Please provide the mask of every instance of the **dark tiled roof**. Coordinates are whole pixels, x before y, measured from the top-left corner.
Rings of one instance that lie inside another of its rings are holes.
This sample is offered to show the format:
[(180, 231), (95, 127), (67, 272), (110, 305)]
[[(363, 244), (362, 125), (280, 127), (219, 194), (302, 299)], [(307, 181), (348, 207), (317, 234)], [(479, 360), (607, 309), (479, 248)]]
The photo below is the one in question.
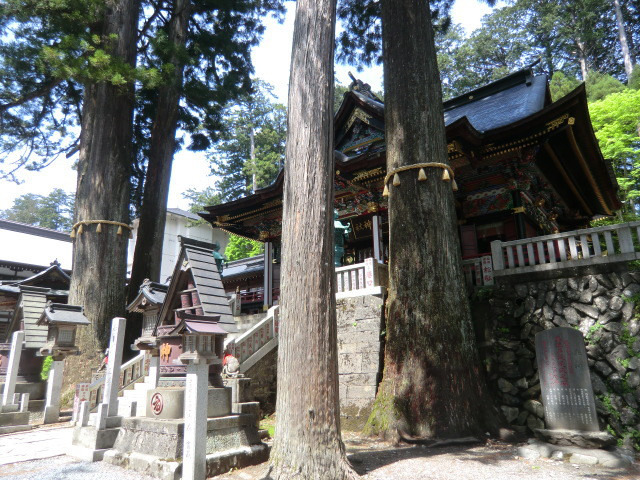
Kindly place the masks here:
[[(237, 329), (220, 276), (213, 254), (214, 248), (213, 244), (186, 238), (179, 237), (181, 244), (181, 252), (178, 257), (167, 295), (167, 299), (170, 303), (173, 296), (177, 294), (177, 285), (183, 270), (190, 270), (202, 307), (205, 316), (220, 316), (219, 325), (228, 332), (235, 332)], [(168, 316), (171, 306), (165, 301), (160, 316), (159, 321)]]
[(263, 271), (264, 267), (264, 254), (255, 256), (227, 263), (222, 273), (222, 277), (226, 279), (236, 276), (256, 272)]
[(17, 285), (38, 286), (54, 284), (61, 284), (69, 289), (70, 283), (70, 276), (56, 264), (54, 264), (45, 270), (31, 277), (12, 283), (12, 285)]
[(83, 307), (71, 305), (54, 303), (48, 303), (44, 309), (42, 314), (37, 323), (38, 325), (55, 324), (64, 324), (62, 323), (81, 325), (89, 325), (90, 323), (83, 313)]
[(220, 327), (216, 321), (219, 317), (212, 317), (202, 316), (180, 312), (181, 322), (172, 330), (167, 335), (173, 335), (187, 333), (221, 334), (226, 335), (226, 331)]
[(192, 212), (177, 208), (167, 208), (167, 213), (170, 213), (176, 215), (185, 217), (192, 220), (197, 221), (201, 220), (201, 218), (196, 214), (192, 213)]
[(151, 282), (147, 278), (140, 286), (138, 295), (127, 308), (128, 311), (143, 312), (139, 307), (143, 299), (147, 299), (148, 303), (154, 306), (160, 306), (164, 302), (169, 285)]
[(514, 73), (512, 82), (508, 82), (504, 79), (444, 103), (445, 111), (445, 124), (448, 125), (463, 117), (467, 117), (474, 128), (481, 132), (485, 132), (514, 123), (531, 115), (543, 109), (545, 105), (547, 82), (546, 74), (527, 78), (522, 72), (518, 72), (519, 76)]

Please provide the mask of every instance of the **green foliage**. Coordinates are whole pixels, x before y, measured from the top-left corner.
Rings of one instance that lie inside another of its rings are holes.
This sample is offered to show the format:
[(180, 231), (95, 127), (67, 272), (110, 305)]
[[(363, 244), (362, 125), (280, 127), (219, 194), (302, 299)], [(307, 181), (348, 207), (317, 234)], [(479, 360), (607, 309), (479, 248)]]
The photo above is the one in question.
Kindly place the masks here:
[[(611, 400), (611, 396), (608, 394), (605, 394), (597, 396), (602, 402), (608, 413), (616, 419), (619, 420), (621, 416), (621, 414), (613, 405)], [(612, 435), (617, 436), (614, 432)], [(610, 428), (608, 425), (608, 429)]]
[(604, 325), (599, 323), (600, 322), (596, 322), (594, 325), (589, 328), (586, 337), (585, 335), (585, 340), (587, 343), (591, 343), (591, 341), (595, 333), (604, 328)]
[(53, 360), (52, 356), (47, 356), (44, 360), (40, 374), (40, 378), (44, 381), (48, 380), (49, 376), (49, 373), (52, 367)]
[(612, 160), (618, 181), (629, 212), (634, 212), (640, 198), (640, 143), (639, 132), (640, 126), (640, 90), (625, 89), (625, 90), (607, 95), (604, 99), (590, 103), (589, 108), (595, 133), (604, 157)]
[[(255, 89), (252, 94), (244, 95), (236, 102), (229, 104), (223, 113), (224, 132), (209, 155), (212, 173), (220, 177), (215, 186), (221, 201), (230, 201), (241, 197), (252, 191), (254, 180), (257, 188), (268, 186), (275, 178), (283, 165), (286, 135), (286, 107), (273, 101), (274, 97), (271, 86), (259, 80), (254, 80)], [(253, 140), (254, 159), (251, 158)]]
[(610, 75), (597, 72), (591, 72), (586, 82), (586, 88), (589, 101), (596, 101), (601, 100), (611, 94), (623, 91), (626, 87), (617, 79)]
[(73, 221), (74, 196), (65, 192), (61, 189), (54, 189), (49, 195), (45, 196), (33, 194), (26, 194), (16, 198), (12, 207), (6, 210), (0, 212), (0, 218), (18, 222), (61, 231), (70, 231)]
[(235, 235), (231, 234), (229, 241), (225, 250), (225, 256), (228, 261), (237, 260), (254, 256), (261, 254), (263, 251), (263, 244), (259, 242)]
[(640, 65), (635, 65), (632, 72), (631, 78), (629, 80), (627, 85), (629, 89), (640, 90)]
[(553, 101), (555, 101), (563, 97), (572, 91), (579, 86), (581, 82), (575, 78), (569, 75), (567, 75), (561, 71), (558, 71), (554, 73), (549, 85), (551, 94)]
[(213, 187), (207, 187), (206, 189), (199, 191), (195, 189), (191, 188), (182, 193), (182, 197), (188, 200), (190, 204), (189, 209), (191, 212), (196, 213), (202, 212), (206, 206), (217, 205), (221, 203), (220, 196)]

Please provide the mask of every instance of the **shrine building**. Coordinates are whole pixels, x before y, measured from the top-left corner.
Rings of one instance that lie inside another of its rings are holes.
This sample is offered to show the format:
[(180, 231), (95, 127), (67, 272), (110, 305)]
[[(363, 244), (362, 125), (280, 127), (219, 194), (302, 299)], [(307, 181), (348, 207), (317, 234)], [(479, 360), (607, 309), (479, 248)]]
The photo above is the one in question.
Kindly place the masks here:
[[(611, 215), (622, 206), (617, 196), (618, 185), (610, 162), (602, 157), (590, 120), (584, 83), (558, 101), (552, 103), (547, 76), (534, 74), (532, 68), (526, 68), (468, 93), (444, 102), (444, 109), (449, 161), (454, 170), (458, 189), (454, 192), (463, 260), (471, 260), (490, 254), (490, 242), (494, 240), (508, 241), (583, 228), (594, 218)], [(367, 86), (357, 81), (352, 84), (335, 116), (335, 206), (340, 220), (351, 224), (351, 232), (345, 246), (344, 264), (360, 263), (371, 257), (384, 264), (388, 257), (387, 197), (383, 196), (383, 183), (386, 173), (386, 150), (384, 134), (384, 105)], [(239, 292), (258, 298), (266, 308), (276, 302), (279, 290), (278, 262), (280, 247), (282, 213), (283, 175), (282, 170), (273, 184), (241, 199), (209, 207), (201, 215), (216, 228), (264, 243), (264, 257), (260, 265), (255, 265), (257, 258), (233, 262), (222, 275), (227, 293)]]

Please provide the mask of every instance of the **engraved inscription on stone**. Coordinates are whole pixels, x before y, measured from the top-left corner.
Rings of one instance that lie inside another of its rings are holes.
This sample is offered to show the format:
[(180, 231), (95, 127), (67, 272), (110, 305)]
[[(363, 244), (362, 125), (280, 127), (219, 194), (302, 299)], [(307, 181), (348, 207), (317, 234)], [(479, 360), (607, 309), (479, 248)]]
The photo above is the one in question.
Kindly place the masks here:
[(548, 429), (567, 429), (589, 431), (595, 431), (599, 430), (583, 335), (580, 331), (570, 328), (554, 328), (536, 334), (536, 354), (539, 373), (546, 424)]

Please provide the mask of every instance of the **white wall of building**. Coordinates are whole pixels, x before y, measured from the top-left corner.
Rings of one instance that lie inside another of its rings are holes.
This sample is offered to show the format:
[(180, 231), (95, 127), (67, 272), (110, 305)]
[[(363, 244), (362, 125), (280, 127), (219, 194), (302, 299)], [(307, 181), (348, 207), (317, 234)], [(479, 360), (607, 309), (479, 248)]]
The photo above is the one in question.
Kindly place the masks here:
[[(172, 274), (180, 249), (180, 245), (178, 240), (178, 236), (197, 240), (209, 243), (215, 243), (216, 241), (221, 245), (220, 252), (222, 255), (228, 243), (228, 234), (218, 229), (213, 229), (210, 224), (206, 223), (195, 224), (195, 220), (199, 218), (192, 213), (176, 209), (168, 209), (165, 227), (163, 246), (160, 281), (164, 283)], [(134, 238), (129, 241), (129, 248), (127, 268), (130, 275), (137, 234), (138, 220), (134, 220), (134, 229), (133, 234)]]

